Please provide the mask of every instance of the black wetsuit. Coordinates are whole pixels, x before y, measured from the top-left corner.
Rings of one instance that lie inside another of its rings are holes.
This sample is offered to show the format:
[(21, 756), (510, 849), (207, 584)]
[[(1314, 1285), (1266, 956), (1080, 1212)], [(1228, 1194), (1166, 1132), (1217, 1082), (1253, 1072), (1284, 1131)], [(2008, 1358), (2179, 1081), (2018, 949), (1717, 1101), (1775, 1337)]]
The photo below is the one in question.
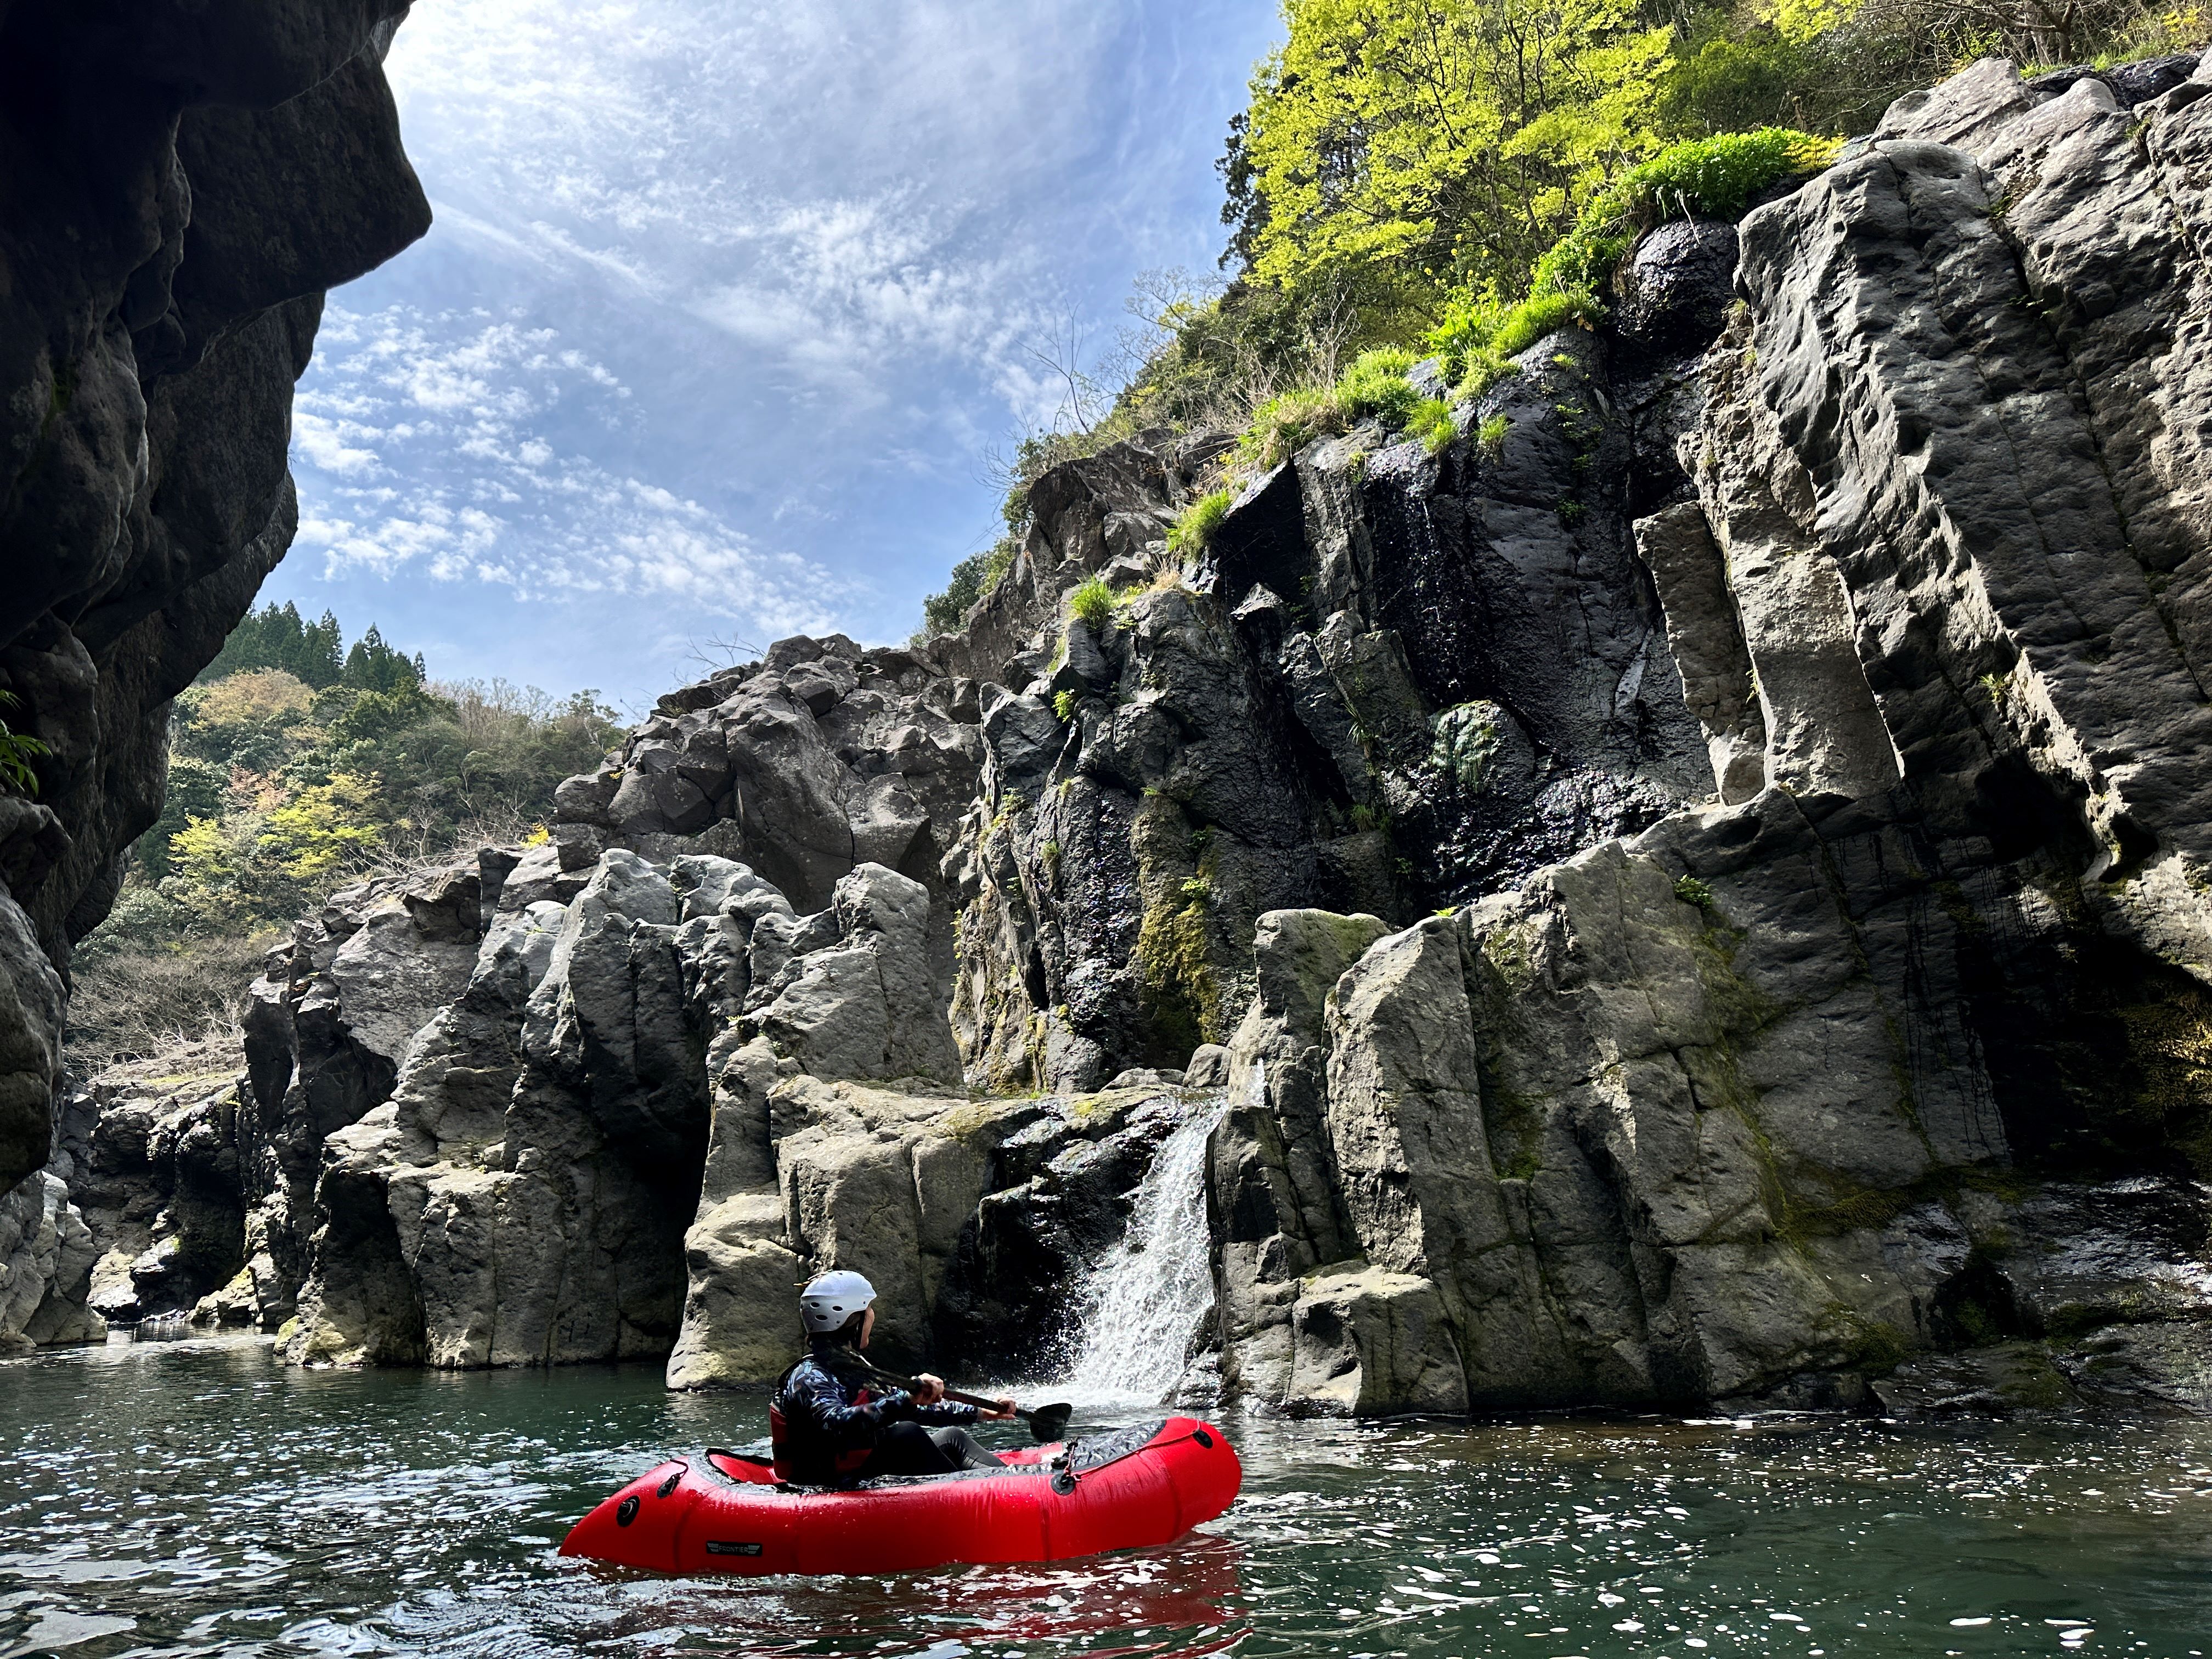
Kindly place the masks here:
[(783, 1375), (770, 1404), (776, 1468), (780, 1478), (799, 1484), (839, 1484), (879, 1476), (942, 1474), (964, 1468), (996, 1466), (1000, 1461), (976, 1443), (967, 1428), (979, 1415), (973, 1407), (949, 1404), (921, 1407), (903, 1389), (872, 1396), (866, 1381), (836, 1361), (851, 1351), (834, 1342), (817, 1339), (808, 1355)]

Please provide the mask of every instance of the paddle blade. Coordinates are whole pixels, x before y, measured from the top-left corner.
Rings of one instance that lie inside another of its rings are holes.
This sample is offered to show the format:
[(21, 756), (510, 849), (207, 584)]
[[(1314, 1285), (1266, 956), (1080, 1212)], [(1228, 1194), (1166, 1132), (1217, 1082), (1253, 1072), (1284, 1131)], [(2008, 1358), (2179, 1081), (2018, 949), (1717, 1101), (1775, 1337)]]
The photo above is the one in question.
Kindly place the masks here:
[(1034, 1408), (1025, 1413), (1031, 1431), (1037, 1442), (1048, 1443), (1062, 1439), (1073, 1408), (1068, 1403), (1056, 1403)]

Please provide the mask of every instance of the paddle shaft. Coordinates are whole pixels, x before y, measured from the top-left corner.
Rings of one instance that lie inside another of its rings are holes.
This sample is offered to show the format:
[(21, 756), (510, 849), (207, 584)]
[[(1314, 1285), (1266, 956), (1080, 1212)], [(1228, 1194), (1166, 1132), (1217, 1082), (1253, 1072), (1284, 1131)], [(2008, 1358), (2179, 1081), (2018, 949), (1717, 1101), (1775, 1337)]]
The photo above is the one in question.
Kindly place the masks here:
[[(863, 1358), (858, 1363), (877, 1379), (894, 1384), (910, 1392), (918, 1391), (921, 1386), (918, 1380), (886, 1370), (875, 1365)], [(985, 1411), (997, 1411), (1000, 1402), (940, 1386), (943, 1398), (958, 1403), (973, 1406)], [(1028, 1411), (1017, 1408), (1017, 1414), (1026, 1419), (1030, 1414)]]
[[(1048, 1416), (1054, 1419), (1051, 1433), (1055, 1437), (1065, 1427), (1066, 1407), (1047, 1407), (1033, 1410), (1017, 1407), (1015, 1413), (1035, 1431), (1039, 1427), (1038, 1419)], [(854, 1356), (860, 1366), (876, 1378), (913, 1392), (921, 1387), (917, 1380), (886, 1370), (861, 1358)], [(1000, 1402), (947, 1388), (942, 1390), (943, 1398), (987, 1411), (997, 1411)]]

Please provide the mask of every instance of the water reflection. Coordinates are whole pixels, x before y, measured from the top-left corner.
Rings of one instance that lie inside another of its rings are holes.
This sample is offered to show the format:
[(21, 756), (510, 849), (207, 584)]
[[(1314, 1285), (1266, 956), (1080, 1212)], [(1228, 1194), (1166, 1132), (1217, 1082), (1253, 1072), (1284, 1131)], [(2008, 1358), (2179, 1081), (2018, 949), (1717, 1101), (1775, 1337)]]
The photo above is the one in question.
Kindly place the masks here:
[(1982, 1656), (2088, 1652), (2187, 1659), (2212, 1644), (2212, 1427), (2197, 1423), (1908, 1427), (1868, 1421), (1777, 1424), (1553, 1421), (1472, 1427), (1231, 1422), (1248, 1467), (1247, 1494), (1222, 1522), (1172, 1547), (1040, 1568), (955, 1569), (893, 1578), (708, 1582), (648, 1578), (556, 1559), (551, 1549), (574, 1516), (667, 1449), (750, 1441), (763, 1425), (759, 1395), (667, 1396), (651, 1366), (503, 1376), (287, 1371), (259, 1345), (193, 1343), (87, 1351), (0, 1364), (0, 1655), (1082, 1655), (1656, 1656)]

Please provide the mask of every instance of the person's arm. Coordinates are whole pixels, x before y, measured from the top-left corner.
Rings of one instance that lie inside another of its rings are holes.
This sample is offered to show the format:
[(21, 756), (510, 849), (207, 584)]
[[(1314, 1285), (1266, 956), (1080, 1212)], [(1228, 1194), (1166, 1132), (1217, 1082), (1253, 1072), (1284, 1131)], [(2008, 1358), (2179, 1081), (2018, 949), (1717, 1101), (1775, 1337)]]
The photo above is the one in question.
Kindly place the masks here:
[(808, 1412), (834, 1443), (846, 1447), (871, 1445), (882, 1425), (913, 1418), (916, 1413), (912, 1395), (898, 1390), (862, 1404), (849, 1403), (835, 1381), (824, 1372), (817, 1370), (800, 1378), (797, 1392)]

